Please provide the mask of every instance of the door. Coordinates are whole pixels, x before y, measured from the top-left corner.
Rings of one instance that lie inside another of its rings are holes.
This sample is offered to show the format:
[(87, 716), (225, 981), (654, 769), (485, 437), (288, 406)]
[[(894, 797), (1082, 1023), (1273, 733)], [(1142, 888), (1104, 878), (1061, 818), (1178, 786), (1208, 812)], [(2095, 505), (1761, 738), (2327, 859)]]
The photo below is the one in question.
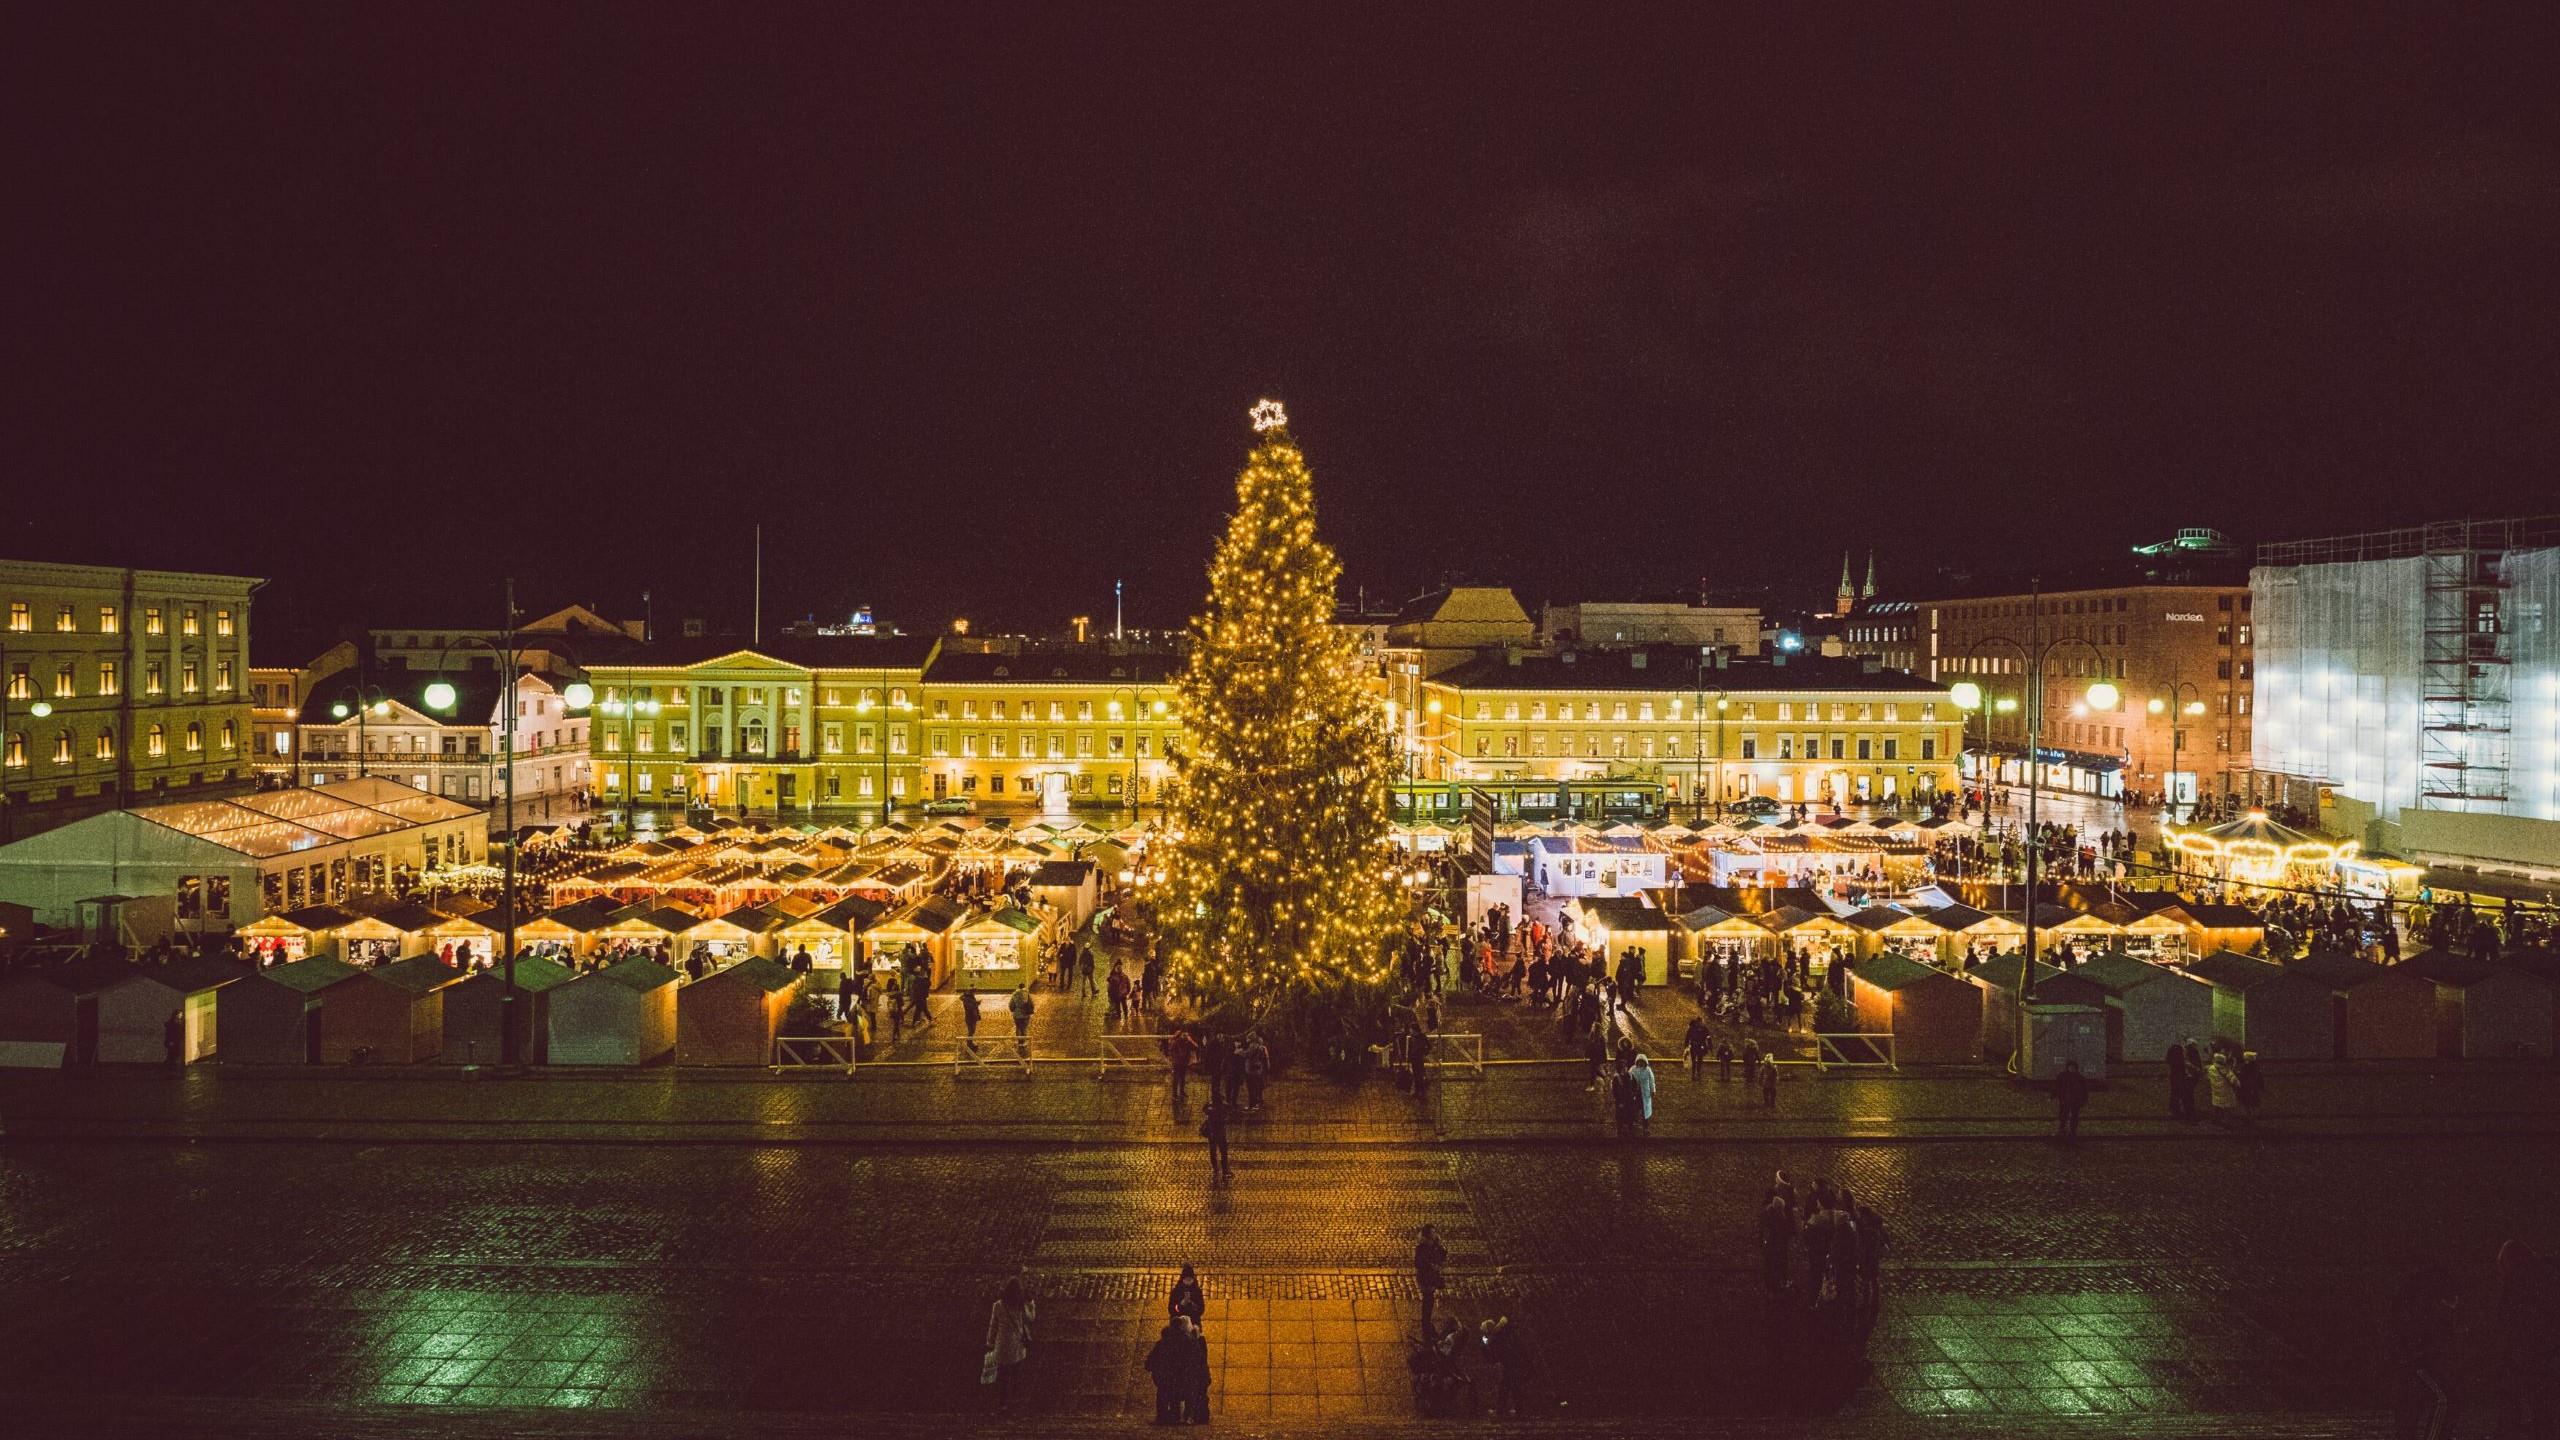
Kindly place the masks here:
[(933, 798), (938, 801), (947, 798), (949, 776), (943, 772), (935, 772), (932, 777)]
[(1047, 772), (1041, 778), (1044, 810), (1063, 811), (1069, 808), (1069, 778), (1064, 772)]

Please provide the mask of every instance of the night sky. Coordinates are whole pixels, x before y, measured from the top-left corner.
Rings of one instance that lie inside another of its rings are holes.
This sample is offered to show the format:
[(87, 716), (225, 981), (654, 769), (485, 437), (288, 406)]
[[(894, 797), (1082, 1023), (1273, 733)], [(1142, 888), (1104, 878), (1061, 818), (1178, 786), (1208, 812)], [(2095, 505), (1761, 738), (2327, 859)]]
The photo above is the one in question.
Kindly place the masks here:
[(258, 604), (262, 634), (492, 614), (506, 573), (536, 608), (569, 598), (744, 624), (752, 524), (764, 523), (769, 618), (873, 604), (911, 628), (1103, 620), (1125, 575), (1132, 623), (1176, 623), (1196, 605), (1259, 394), (1286, 400), (1350, 583), (1402, 596), (1450, 574), (1517, 583), (1527, 600), (1630, 594), (1711, 579), (1827, 596), (1844, 547), (1880, 548), (1887, 591), (1941, 562), (2025, 544), (2063, 563), (2199, 523), (2255, 539), (2560, 508), (2560, 155), (2553, 8), (2282, 6), (1648, 6), (522, 5), (10, 7), (0, 49), (9, 382), (0, 416), (1, 555), (201, 567), (276, 577)]

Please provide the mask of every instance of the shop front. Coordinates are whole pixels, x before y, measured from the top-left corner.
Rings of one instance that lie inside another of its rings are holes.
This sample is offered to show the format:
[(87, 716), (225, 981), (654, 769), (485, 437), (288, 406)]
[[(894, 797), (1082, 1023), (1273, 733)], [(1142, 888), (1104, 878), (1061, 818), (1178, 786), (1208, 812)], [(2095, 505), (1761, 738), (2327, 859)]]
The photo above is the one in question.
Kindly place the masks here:
[(955, 985), (987, 991), (1009, 991), (1017, 985), (1030, 985), (1039, 973), (1046, 929), (1039, 917), (1019, 907), (1008, 905), (961, 923), (952, 933), (957, 956)]

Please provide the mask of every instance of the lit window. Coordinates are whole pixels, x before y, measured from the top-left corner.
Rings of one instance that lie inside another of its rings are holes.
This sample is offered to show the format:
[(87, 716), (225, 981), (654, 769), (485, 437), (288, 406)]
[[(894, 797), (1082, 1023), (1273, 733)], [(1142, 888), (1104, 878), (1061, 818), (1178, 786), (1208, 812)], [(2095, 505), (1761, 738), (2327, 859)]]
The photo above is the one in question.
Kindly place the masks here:
[(23, 700), (32, 698), (32, 684), (28, 665), (17, 664), (10, 667), (7, 689), (8, 699)]
[(72, 763), (72, 735), (67, 729), (57, 733), (53, 757), (56, 765), (68, 765)]
[(120, 694), (120, 676), (117, 662), (110, 660), (101, 660), (98, 669), (98, 694), (102, 696), (114, 696)]
[(227, 720), (223, 724), (221, 734), (221, 748), (226, 753), (236, 752), (238, 742), (236, 722)]
[(58, 608), (55, 629), (62, 633), (72, 633), (76, 631), (75, 611), (73, 605), (65, 604)]
[(200, 664), (194, 661), (186, 661), (181, 663), (181, 676), (180, 685), (182, 694), (196, 694), (200, 688)]
[(5, 754), (5, 765), (11, 768), (24, 768), (27, 764), (27, 738), (24, 732), (12, 732), (7, 735)]
[(186, 750), (191, 753), (202, 752), (204, 735), (202, 722), (189, 722), (186, 731)]
[(146, 754), (151, 757), (160, 757), (166, 754), (165, 727), (155, 723), (149, 727), (146, 740)]
[(148, 662), (146, 666), (145, 683), (145, 695), (155, 697), (161, 696), (164, 692), (164, 666), (158, 662)]
[(8, 630), (18, 633), (25, 633), (31, 630), (31, 611), (27, 602), (13, 600), (9, 607)]
[(120, 613), (116, 607), (109, 605), (99, 607), (99, 629), (101, 634), (117, 634), (120, 628)]
[(226, 659), (215, 661), (215, 693), (226, 695), (232, 693), (234, 685), (234, 674), (232, 662)]
[(65, 662), (58, 666), (53, 688), (54, 698), (69, 698), (75, 694), (75, 672), (71, 663)]
[(160, 636), (165, 634), (165, 620), (163, 610), (156, 606), (146, 607), (146, 616), (145, 633), (150, 636)]
[(182, 613), (182, 634), (186, 636), (196, 636), (201, 634), (201, 626), (199, 613), (194, 607), (187, 607)]
[(94, 754), (98, 760), (111, 760), (115, 758), (115, 737), (112, 730), (102, 730), (97, 733)]

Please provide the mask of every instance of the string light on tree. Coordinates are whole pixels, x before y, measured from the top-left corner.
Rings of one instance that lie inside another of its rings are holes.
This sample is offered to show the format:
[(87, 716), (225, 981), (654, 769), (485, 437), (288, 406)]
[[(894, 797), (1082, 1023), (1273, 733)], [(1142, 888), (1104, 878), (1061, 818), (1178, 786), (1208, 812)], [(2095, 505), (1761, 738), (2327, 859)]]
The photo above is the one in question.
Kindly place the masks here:
[(1295, 998), (1334, 1001), (1384, 985), (1403, 902), (1379, 868), (1389, 835), (1387, 807), (1392, 756), (1361, 680), (1352, 639), (1332, 623), (1339, 562), (1316, 534), (1312, 479), (1278, 402), (1265, 399), (1249, 412), (1258, 440), (1237, 480), (1237, 505), (1212, 563), (1205, 611), (1192, 622), (1189, 665), (1177, 681), (1189, 744), (1175, 759), (1163, 913), (1174, 972), (1211, 1010), (1236, 1018), (1260, 1017)]

